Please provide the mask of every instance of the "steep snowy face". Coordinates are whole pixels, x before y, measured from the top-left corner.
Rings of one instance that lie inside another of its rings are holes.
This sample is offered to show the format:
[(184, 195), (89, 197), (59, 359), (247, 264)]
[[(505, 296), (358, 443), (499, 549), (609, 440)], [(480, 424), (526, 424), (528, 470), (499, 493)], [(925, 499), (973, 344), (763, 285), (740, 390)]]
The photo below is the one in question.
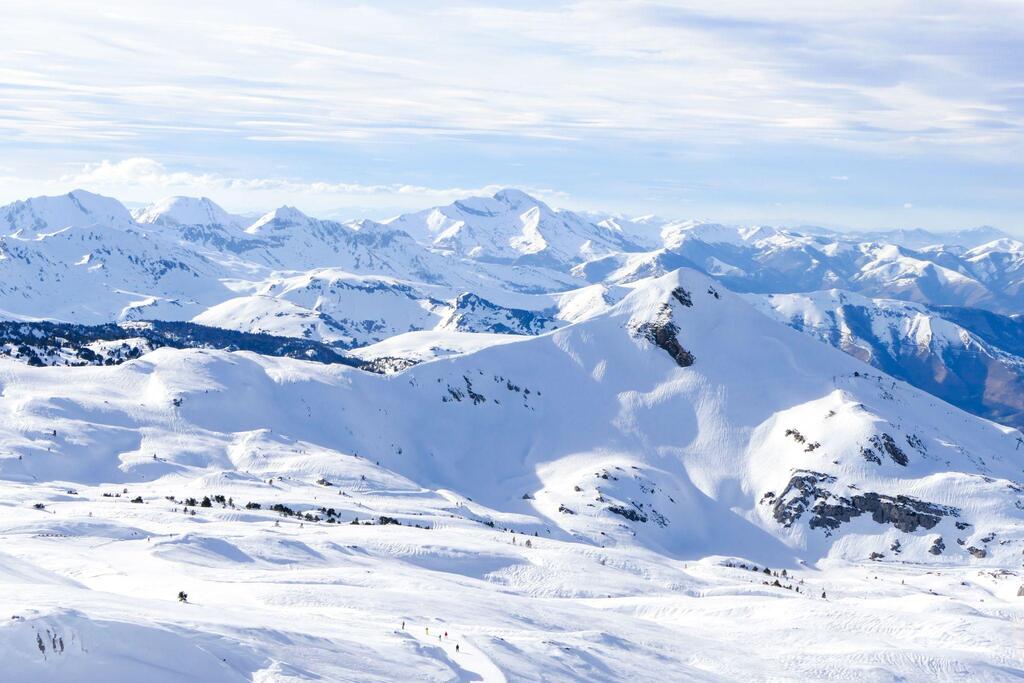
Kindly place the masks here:
[[(1008, 298), (1015, 302), (1024, 302), (1024, 244), (1017, 240), (1004, 238), (975, 247), (963, 255), (963, 260), (978, 279), (991, 289), (1005, 293)], [(1021, 308), (1012, 308), (1012, 312), (1019, 313)]]
[(988, 333), (985, 328), (994, 325), (1016, 329), (1020, 323), (993, 313), (978, 321), (957, 314), (964, 309), (929, 308), (921, 305), (893, 300), (872, 299), (847, 292), (833, 290), (807, 294), (749, 295), (747, 300), (793, 328), (803, 331), (965, 410), (1016, 427), (1024, 426), (1024, 356), (1020, 345)]
[(478, 197), (457, 201), (450, 205), (404, 215), (389, 221), (389, 225), (407, 232), (423, 243), (462, 256), (487, 261), (540, 265), (564, 270), (576, 263), (614, 252), (639, 249), (624, 233), (613, 226), (596, 224), (570, 211), (555, 211), (544, 203), (518, 190), (506, 189), (489, 198)]
[(53, 197), (38, 197), (16, 202), (0, 208), (0, 231), (26, 238), (32, 238), (43, 233), (49, 233), (69, 228), (123, 228), (133, 225), (133, 220), (128, 210), (117, 200), (80, 190), (76, 190), (65, 195)]

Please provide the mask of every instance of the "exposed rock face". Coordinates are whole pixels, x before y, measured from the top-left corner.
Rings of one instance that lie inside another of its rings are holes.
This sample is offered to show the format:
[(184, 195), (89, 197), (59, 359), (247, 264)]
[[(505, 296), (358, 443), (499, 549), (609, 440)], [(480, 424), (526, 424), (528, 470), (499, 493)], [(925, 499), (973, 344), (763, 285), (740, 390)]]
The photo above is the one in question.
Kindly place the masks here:
[(836, 503), (819, 502), (814, 509), (815, 516), (809, 522), (810, 528), (823, 527), (834, 530), (844, 523), (867, 512), (874, 521), (881, 524), (891, 524), (900, 530), (909, 533), (921, 528), (930, 529), (936, 526), (945, 515), (958, 516), (959, 510), (901, 495), (893, 497), (870, 492), (853, 496), (849, 498), (835, 497)]
[(970, 554), (977, 558), (982, 559), (987, 556), (987, 551), (984, 549), (971, 546), (966, 549)]
[(907, 465), (909, 461), (906, 455), (896, 444), (892, 436), (887, 433), (883, 433), (879, 435), (872, 436), (870, 440), (873, 446), (882, 452), (886, 453), (895, 463), (903, 466)]
[(472, 332), (487, 332), (505, 334), (536, 335), (557, 327), (557, 321), (538, 312), (499, 306), (475, 294), (467, 292), (459, 295), (451, 304), (452, 310), (439, 326), (445, 329)]
[(762, 503), (768, 503), (774, 500), (773, 509), (773, 515), (777, 522), (788, 528), (801, 517), (813, 500), (823, 501), (831, 496), (831, 492), (819, 485), (835, 483), (836, 478), (830, 475), (818, 472), (800, 470), (795, 473), (780, 496), (776, 497), (772, 494), (767, 494), (762, 499)]
[(672, 297), (682, 305), (686, 307), (691, 307), (693, 306), (691, 294), (682, 287), (677, 287), (671, 292)]
[(671, 307), (665, 303), (655, 321), (645, 322), (635, 327), (634, 334), (644, 338), (651, 343), (665, 350), (680, 367), (688, 367), (694, 364), (695, 357), (680, 344), (677, 337), (679, 329), (672, 321)]
[(945, 549), (945, 545), (943, 540), (941, 536), (936, 538), (933, 542), (932, 546), (929, 548), (928, 552), (933, 555), (941, 555)]
[(608, 511), (621, 516), (631, 521), (638, 522), (647, 522), (648, 520), (647, 516), (635, 509), (624, 506), (612, 505), (607, 508)]
[(860, 452), (862, 456), (866, 461), (881, 465), (881, 458), (877, 455), (873, 449), (866, 447), (861, 447)]
[(808, 522), (810, 529), (823, 528), (828, 535), (843, 524), (864, 514), (870, 514), (872, 519), (878, 524), (891, 524), (901, 531), (912, 532), (919, 528), (930, 529), (936, 526), (944, 516), (959, 517), (959, 510), (902, 495), (891, 496), (870, 492), (845, 497), (836, 495), (822, 485), (835, 483), (836, 478), (824, 473), (800, 470), (795, 472), (781, 495), (776, 498), (773, 494), (766, 494), (761, 503), (773, 504), (773, 516), (782, 526), (789, 527), (802, 516), (805, 511), (810, 510), (812, 514)]
[(880, 455), (887, 455), (897, 464), (903, 466), (907, 466), (909, 460), (905, 452), (900, 449), (891, 435), (887, 433), (883, 433), (878, 435), (874, 435), (869, 438), (870, 447), (861, 447), (860, 452), (862, 456), (868, 461), (880, 465), (882, 461)]
[(379, 374), (393, 374), (418, 364), (417, 360), (398, 357), (384, 356), (372, 359), (363, 362), (362, 369)]

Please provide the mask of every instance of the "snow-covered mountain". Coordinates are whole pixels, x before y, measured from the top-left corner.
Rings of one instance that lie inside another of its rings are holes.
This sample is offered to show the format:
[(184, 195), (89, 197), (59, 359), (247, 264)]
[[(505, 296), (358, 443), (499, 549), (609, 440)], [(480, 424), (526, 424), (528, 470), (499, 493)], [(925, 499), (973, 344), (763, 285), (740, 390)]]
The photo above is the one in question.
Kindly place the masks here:
[(63, 196), (37, 198), (0, 208), (0, 288), (0, 307), (9, 317), (43, 317), (75, 322), (102, 322), (115, 319), (188, 317), (229, 292), (220, 281), (226, 272), (220, 265), (200, 254), (164, 240), (133, 222), (127, 210), (114, 200), (78, 191)]
[[(209, 309), (195, 318), (196, 322), (223, 328), (267, 333), (320, 340), (351, 347), (368, 345), (405, 332), (435, 329), (445, 329), (484, 333), (537, 334), (558, 326), (554, 309), (543, 312), (500, 306), (471, 293), (464, 292), (446, 299), (451, 289), (418, 283), (411, 283), (381, 276), (359, 276), (336, 269), (318, 269), (299, 275), (269, 278), (252, 294), (230, 299)], [(552, 303), (548, 298), (541, 298), (539, 304)]]
[(861, 242), (843, 235), (817, 235), (765, 227), (734, 227), (688, 221), (666, 224), (661, 231), (663, 247), (644, 252), (610, 254), (573, 266), (573, 274), (590, 282), (629, 282), (669, 272), (678, 267), (693, 267), (715, 277), (734, 290), (746, 292), (803, 292), (838, 288), (874, 297), (893, 298), (935, 305), (980, 307), (1009, 314), (1023, 309), (1020, 242), (1003, 239), (972, 248), (934, 246), (916, 250), (885, 242)]
[[(555, 210), (521, 192), (506, 189), (491, 198), (479, 198), (400, 217), (386, 224), (365, 221), (346, 223), (314, 219), (291, 207), (281, 207), (250, 223), (225, 211), (209, 199), (171, 198), (135, 212), (134, 218), (118, 201), (78, 190), (62, 197), (36, 198), (0, 208), (0, 228), (10, 274), (4, 281), (23, 283), (0, 298), (0, 308), (12, 314), (81, 321), (82, 310), (53, 304), (71, 298), (88, 299), (94, 322), (135, 315), (140, 301), (149, 303), (151, 317), (183, 318), (227, 301), (232, 293), (257, 291), (275, 271), (306, 271), (328, 267), (359, 275), (376, 275), (448, 287), (450, 297), (468, 291), (491, 301), (507, 292), (566, 292), (595, 282), (626, 283), (685, 267), (698, 268), (740, 292), (797, 292), (840, 288), (864, 294), (941, 305), (980, 306), (1009, 314), (1020, 309), (1024, 276), (1024, 246), (1006, 237), (965, 249), (954, 234), (951, 247), (934, 246), (918, 251), (884, 242), (860, 242), (839, 234), (819, 235), (765, 227), (739, 228), (700, 222), (596, 217)], [(128, 262), (69, 279), (67, 270), (83, 270), (120, 252), (135, 257)], [(161, 271), (179, 269), (193, 274), (191, 280), (162, 279)], [(644, 250), (639, 245), (655, 232), (660, 247)], [(54, 284), (36, 291), (27, 284), (40, 279)], [(60, 288), (73, 287), (74, 298)], [(643, 238), (638, 226), (648, 227)]]
[[(1024, 335), (1022, 319), (975, 307), (1011, 310), (1019, 296), (1020, 244), (1004, 237), (921, 245), (809, 231), (648, 218), (601, 217), (556, 210), (520, 192), (508, 190), (380, 223), (323, 221), (286, 206), (249, 222), (205, 199), (173, 198), (130, 214), (117, 201), (82, 192), (0, 208), (0, 308), (11, 321), (0, 326), (0, 604), (12, 618), (0, 623), (0, 654), (10, 680), (292, 681), (307, 680), (863, 680), (1002, 679), (1024, 670), (1020, 560), (1024, 545), (1024, 437), (1018, 429)], [(1005, 426), (963, 411), (942, 399), (1013, 424)]]
[[(583, 538), (597, 545), (632, 543), (677, 555), (748, 553), (778, 562), (791, 555), (810, 561), (827, 555), (857, 559), (900, 540), (903, 558), (927, 562), (936, 538), (968, 537), (978, 548), (990, 531), (1013, 544), (988, 547), (993, 562), (1020, 552), (1016, 483), (1020, 470), (1014, 449), (1017, 432), (970, 415), (766, 317), (744, 301), (693, 271), (680, 271), (642, 284), (607, 312), (555, 332), (407, 369), (399, 381), (355, 370), (215, 352), (160, 350), (124, 367), (80, 370), (84, 385), (48, 385), (67, 369), (14, 367), (18, 394), (41, 382), (52, 397), (36, 409), (15, 401), (24, 417), (0, 430), (11, 451), (0, 462), (2, 478), (27, 481), (142, 482), (189, 467), (207, 468), (241, 462), (242, 452), (228, 453), (232, 432), (263, 431), (367, 458), (429, 488), (456, 490), (487, 506), (535, 517), (548, 535)], [(130, 457), (106, 420), (95, 422), (84, 391), (93, 382), (106, 388), (152, 386), (151, 413), (117, 418), (118, 429), (139, 430), (149, 445)], [(209, 443), (199, 453), (191, 443), (169, 441), (159, 435), (166, 420), (203, 430)], [(60, 435), (60, 450), (40, 450), (33, 431), (48, 418)], [(967, 564), (975, 559), (965, 548), (948, 548), (948, 560)], [(222, 394), (244, 384), (251, 396), (243, 401), (224, 401)], [(440, 458), (437, 449), (452, 428), (462, 435)], [(65, 406), (60, 415), (47, 413), (45, 406), (55, 400)], [(882, 505), (877, 517), (865, 526), (858, 517), (875, 513), (871, 505)], [(962, 534), (955, 521), (980, 527)], [(77, 452), (90, 454), (76, 465)]]
[(457, 201), (452, 204), (398, 217), (388, 222), (390, 226), (405, 231), (421, 242), (443, 250), (482, 261), (539, 265), (561, 270), (580, 262), (613, 253), (638, 250), (629, 235), (613, 224), (594, 223), (582, 215), (566, 210), (553, 210), (544, 203), (518, 190), (504, 189), (489, 198), (474, 198)]
[(40, 197), (18, 201), (0, 208), (0, 228), (5, 234), (21, 238), (31, 238), (73, 228), (125, 228), (133, 225), (133, 219), (128, 210), (117, 200), (97, 195), (81, 190), (76, 190), (62, 196)]
[(996, 325), (1004, 331), (1013, 329), (1018, 337), (1024, 332), (1024, 323), (988, 312), (979, 320), (962, 312), (969, 309), (929, 308), (922, 305), (894, 300), (872, 299), (839, 290), (802, 294), (749, 295), (750, 300), (792, 327), (806, 332), (870, 364), (892, 376), (906, 381), (968, 411), (1017, 427), (1024, 427), (1024, 344), (1005, 341), (1005, 335), (995, 335), (984, 328)]
[(0, 273), (4, 284), (0, 289), (0, 309), (9, 317), (32, 317), (91, 323), (140, 318), (188, 319), (235, 297), (237, 293), (257, 292), (277, 277), (276, 271), (301, 271), (330, 267), (354, 274), (388, 276), (448, 287), (451, 296), (471, 290), (483, 296), (508, 291), (539, 292), (571, 289), (573, 278), (554, 271), (525, 266), (479, 265), (430, 251), (399, 230), (368, 221), (348, 224), (313, 219), (288, 206), (268, 213), (248, 226), (207, 199), (173, 198), (136, 212), (137, 222), (118, 201), (77, 190), (65, 196), (35, 198), (0, 208)]
[[(868, 242), (885, 242), (912, 249), (920, 249), (932, 246), (957, 247), (971, 249), (993, 241), (1009, 237), (1005, 232), (991, 226), (979, 226), (979, 227), (943, 232), (936, 232), (920, 229), (899, 229), (880, 231), (854, 231), (846, 233), (846, 237)], [(833, 236), (838, 233), (829, 231)]]
[[(556, 679), (647, 677), (654, 671), (700, 675), (681, 643), (709, 643), (702, 660), (735, 676), (852, 676), (848, 625), (866, 610), (889, 625), (887, 638), (920, 640), (937, 618), (957, 621), (956, 641), (1013, 639), (1017, 628), (978, 609), (1011, 611), (1018, 581), (1006, 572), (1020, 561), (1024, 499), (1015, 431), (978, 419), (773, 320), (700, 273), (681, 271), (641, 284), (606, 312), (550, 333), (417, 365), (392, 376), (243, 352), (161, 349), (117, 366), (69, 368), (4, 367), (0, 400), (0, 478), (8, 504), (0, 512), (10, 620), (0, 631), (10, 671), (160, 671), (164, 679), (277, 677), (282, 670), (333, 678), (356, 666), (365, 680), (433, 670), (433, 678), (526, 679), (547, 671)], [(770, 612), (777, 629), (814, 624), (814, 657), (779, 658), (776, 645), (749, 639), (754, 624), (729, 625), (749, 609)], [(985, 675), (991, 656), (969, 649), (944, 656), (961, 673)], [(921, 671), (921, 654), (887, 660), (887, 670), (915, 679)], [(869, 578), (843, 568), (870, 561)], [(912, 567), (941, 567), (945, 582)], [(584, 663), (565, 665), (565, 653), (586, 654)], [(885, 590), (886, 602), (864, 603), (863, 598)]]
[(241, 229), (248, 225), (243, 217), (230, 214), (207, 197), (197, 198), (175, 196), (166, 198), (146, 207), (132, 212), (133, 217), (139, 224), (151, 224), (182, 228), (195, 227), (216, 227)]

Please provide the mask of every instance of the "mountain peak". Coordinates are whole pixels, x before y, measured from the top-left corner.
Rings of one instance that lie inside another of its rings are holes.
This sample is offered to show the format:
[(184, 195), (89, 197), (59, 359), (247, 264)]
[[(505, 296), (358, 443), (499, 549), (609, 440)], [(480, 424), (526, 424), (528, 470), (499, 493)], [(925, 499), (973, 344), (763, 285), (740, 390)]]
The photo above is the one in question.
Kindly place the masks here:
[(509, 205), (512, 209), (517, 209), (521, 207), (546, 206), (543, 202), (528, 194), (518, 189), (512, 188), (505, 188), (493, 194), (493, 199)]
[(117, 200), (80, 189), (76, 189), (64, 195), (54, 196), (41, 196), (19, 201), (0, 207), (0, 229), (11, 232), (20, 231), (35, 233), (60, 230), (65, 228), (114, 225), (120, 227), (129, 226), (134, 222), (126, 207)]
[(277, 229), (305, 224), (313, 220), (295, 207), (285, 205), (265, 214), (248, 228), (247, 232), (254, 233), (259, 232), (267, 226)]
[(662, 240), (668, 248), (677, 248), (686, 240), (696, 240), (710, 244), (721, 244), (738, 245), (743, 243), (743, 236), (738, 228), (691, 219), (679, 222), (669, 223), (662, 228), (661, 234)]
[(238, 218), (228, 213), (221, 207), (207, 197), (172, 196), (160, 200), (134, 213), (136, 221), (141, 224), (154, 224), (170, 226), (189, 226), (204, 225), (237, 226), (240, 222)]

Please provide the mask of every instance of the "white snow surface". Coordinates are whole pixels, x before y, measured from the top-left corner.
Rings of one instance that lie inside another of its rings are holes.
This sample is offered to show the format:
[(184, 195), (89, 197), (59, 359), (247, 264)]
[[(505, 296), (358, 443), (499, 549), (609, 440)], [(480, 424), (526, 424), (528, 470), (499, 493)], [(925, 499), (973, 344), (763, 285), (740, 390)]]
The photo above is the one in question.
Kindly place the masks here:
[[(0, 309), (22, 316), (86, 322), (161, 316), (355, 346), (355, 357), (413, 361), (386, 374), (246, 352), (162, 348), (116, 366), (34, 367), (0, 357), (0, 681), (599, 681), (1014, 680), (1024, 676), (1022, 436), (1015, 430), (969, 415), (780, 322), (775, 316), (815, 321), (854, 293), (829, 291), (774, 300), (740, 296), (694, 267), (739, 278), (799, 257), (860, 261), (857, 277), (922, 294), (922, 281), (970, 293), (981, 280), (896, 246), (778, 230), (648, 219), (599, 221), (552, 209), (522, 193), (507, 191), (382, 224), (322, 221), (284, 207), (249, 225), (206, 200), (175, 198), (135, 214), (88, 192), (31, 200), (1, 209)], [(958, 331), (941, 327), (913, 303), (884, 301), (920, 326), (921, 343), (948, 343)], [(998, 269), (1012, 245), (986, 242), (969, 256)], [(672, 239), (650, 245), (657, 230)]]

